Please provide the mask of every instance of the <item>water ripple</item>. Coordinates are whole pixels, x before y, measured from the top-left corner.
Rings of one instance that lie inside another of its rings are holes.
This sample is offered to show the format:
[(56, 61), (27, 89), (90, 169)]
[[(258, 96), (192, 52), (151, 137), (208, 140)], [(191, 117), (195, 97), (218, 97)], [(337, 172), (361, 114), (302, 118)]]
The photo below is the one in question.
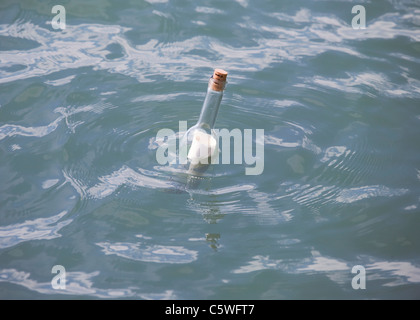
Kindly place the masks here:
[(410, 262), (402, 261), (385, 261), (375, 258), (370, 258), (367, 260), (376, 260), (372, 263), (363, 258), (359, 258), (355, 261), (347, 261), (326, 256), (314, 250), (311, 253), (311, 257), (300, 261), (283, 259), (276, 260), (266, 256), (255, 256), (245, 265), (233, 270), (232, 273), (237, 274), (256, 272), (264, 270), (280, 270), (284, 272), (295, 274), (311, 274), (323, 272), (333, 281), (340, 284), (349, 284), (349, 276), (352, 266), (357, 265), (363, 265), (369, 274), (369, 281), (381, 280), (383, 286), (393, 287), (408, 284), (416, 284), (420, 283), (420, 267)]
[(380, 185), (375, 185), (371, 186), (363, 186), (354, 188), (344, 189), (340, 190), (338, 197), (336, 199), (337, 202), (346, 203), (350, 203), (373, 197), (385, 197), (400, 196), (405, 194), (409, 192), (409, 189), (393, 189)]
[(18, 136), (31, 137), (42, 138), (54, 132), (59, 126), (63, 119), (65, 123), (70, 130), (74, 132), (76, 127), (83, 123), (83, 121), (74, 122), (74, 123), (70, 121), (71, 117), (72, 116), (82, 112), (87, 112), (100, 113), (104, 110), (108, 108), (113, 108), (113, 106), (108, 103), (98, 103), (90, 105), (77, 107), (70, 106), (68, 107), (57, 107), (53, 112), (61, 114), (60, 116), (53, 121), (47, 125), (43, 126), (32, 127), (28, 127), (17, 125), (6, 124), (0, 127), (0, 141), (8, 137)]
[(414, 283), (420, 283), (420, 267), (415, 265), (411, 262), (399, 261), (377, 261), (367, 265), (366, 268), (370, 274), (373, 274), (375, 279), (381, 279), (389, 281), (382, 285), (391, 287), (398, 286), (405, 284)]
[(327, 186), (321, 185), (315, 185), (305, 184), (306, 185), (282, 183), (285, 188), (281, 195), (276, 198), (278, 199), (286, 197), (291, 197), (292, 200), (302, 205), (315, 208), (328, 203), (334, 202), (348, 204), (356, 202), (364, 199), (380, 197), (386, 197), (384, 198), (401, 196), (406, 194), (410, 191), (404, 188), (394, 189), (381, 185), (373, 185), (350, 188), (344, 188), (334, 185)]
[(340, 92), (355, 93), (361, 94), (366, 91), (361, 88), (366, 87), (376, 90), (375, 91), (390, 97), (420, 97), (420, 81), (409, 77), (405, 75), (407, 82), (404, 84), (396, 84), (389, 80), (388, 77), (380, 73), (369, 73), (363, 72), (358, 74), (348, 74), (348, 78), (327, 78), (319, 76), (315, 76), (311, 78), (302, 79), (302, 83), (308, 83), (309, 87), (313, 84), (315, 84), (332, 89), (339, 90)]
[(102, 181), (86, 190), (86, 193), (93, 198), (100, 199), (108, 196), (114, 192), (122, 185), (128, 185), (134, 187), (143, 187), (152, 188), (169, 189), (174, 187), (174, 183), (172, 182), (156, 178), (157, 173), (139, 168), (137, 172), (127, 166), (123, 166), (122, 168), (108, 175), (97, 178)]
[(60, 237), (62, 235), (58, 233), (62, 228), (68, 225), (72, 222), (72, 219), (68, 219), (60, 221), (67, 213), (67, 211), (63, 211), (56, 215), (46, 218), (40, 218), (33, 220), (28, 220), (22, 223), (5, 226), (0, 226), (0, 248), (7, 248), (26, 241), (39, 240), (48, 240)]
[(286, 148), (295, 148), (300, 147), (304, 149), (308, 150), (316, 154), (321, 154), (321, 148), (319, 147), (309, 138), (313, 132), (309, 127), (305, 126), (289, 121), (284, 122), (285, 125), (276, 125), (272, 133), (264, 135), (264, 143), (267, 145), (271, 145), (278, 146)]
[(36, 137), (40, 138), (45, 136), (56, 130), (59, 124), (64, 118), (62, 115), (55, 120), (51, 123), (45, 126), (33, 127), (26, 127), (18, 125), (12, 125), (6, 124), (0, 127), (0, 140), (1, 140), (7, 137), (17, 136)]
[(148, 245), (138, 242), (134, 243), (128, 242), (117, 242), (113, 243), (109, 242), (100, 242), (96, 243), (106, 255), (114, 255), (136, 261), (160, 263), (167, 263), (171, 264), (176, 263), (189, 263), (197, 259), (197, 252), (192, 250), (187, 249), (181, 246)]
[[(10, 25), (0, 25), (0, 36), (36, 41), (40, 45), (25, 51), (10, 50), (2, 52), (0, 59), (0, 83), (50, 74), (57, 71), (90, 66), (94, 68), (127, 75), (135, 78), (142, 82), (154, 81), (149, 77), (158, 74), (175, 81), (183, 81), (193, 76), (196, 68), (202, 68), (214, 62), (207, 58), (190, 53), (201, 47), (207, 52), (220, 56), (231, 71), (255, 71), (262, 70), (274, 63), (284, 60), (296, 61), (306, 56), (315, 56), (331, 50), (342, 52), (365, 59), (375, 59), (354, 50), (346, 41), (350, 40), (363, 41), (367, 39), (388, 39), (403, 36), (415, 42), (420, 41), (420, 32), (416, 30), (409, 30), (398, 27), (411, 19), (413, 15), (385, 14), (375, 19), (365, 30), (356, 32), (346, 22), (334, 17), (312, 14), (308, 9), (301, 9), (295, 16), (278, 13), (272, 13), (268, 15), (283, 21), (290, 21), (296, 24), (296, 28), (285, 27), (258, 23), (246, 18), (237, 24), (241, 29), (264, 31), (267, 35), (256, 40), (259, 45), (253, 46), (234, 47), (213, 38), (209, 47), (209, 38), (205, 36), (196, 36), (180, 41), (174, 41), (169, 44), (159, 42), (152, 38), (147, 44), (133, 46), (124, 35), (130, 28), (112, 25), (87, 24), (69, 25), (61, 32), (54, 32), (32, 23), (20, 20)], [(110, 43), (122, 47), (123, 58), (108, 59)], [(199, 6), (195, 8), (201, 13), (212, 14), (221, 14), (218, 9)], [(5, 66), (24, 65), (25, 69), (13, 72), (6, 71)], [(190, 67), (179, 70), (180, 63)], [(398, 92), (399, 88), (392, 88), (390, 94)], [(322, 41), (313, 41), (314, 38)]]
[(52, 287), (51, 282), (38, 282), (30, 278), (30, 273), (13, 269), (2, 269), (0, 272), (0, 281), (22, 286), (30, 290), (40, 293), (40, 294), (51, 295), (61, 294), (66, 295), (89, 296), (104, 299), (113, 299), (135, 297), (142, 299), (161, 300), (172, 299), (176, 298), (172, 291), (168, 290), (161, 294), (145, 293), (140, 293), (138, 289), (133, 287), (119, 289), (119, 288), (106, 289), (94, 287), (93, 278), (99, 275), (100, 271), (95, 271), (90, 273), (80, 272), (66, 272), (66, 286), (65, 290), (57, 290)]

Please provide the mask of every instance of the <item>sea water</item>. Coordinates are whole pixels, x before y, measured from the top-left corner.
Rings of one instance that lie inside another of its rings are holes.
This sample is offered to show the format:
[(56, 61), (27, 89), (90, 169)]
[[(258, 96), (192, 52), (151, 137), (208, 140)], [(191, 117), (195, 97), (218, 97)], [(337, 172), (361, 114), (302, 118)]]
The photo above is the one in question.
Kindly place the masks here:
[[(43, 1), (3, 1), (0, 8), (0, 298), (30, 299), (73, 298), (176, 299), (418, 299), (420, 295), (420, 67), (420, 7), (418, 1), (255, 1), (251, 0), (186, 2), (178, 0), (116, 1), (68, 1), (63, 4), (65, 11), (52, 11), (53, 4)], [(210, 75), (217, 66), (230, 72), (215, 128), (264, 130), (264, 170), (259, 175), (245, 175), (246, 162), (211, 165), (194, 190), (186, 190), (177, 170), (156, 161), (157, 131), (166, 128), (177, 131), (179, 121), (197, 122)], [(352, 13), (354, 5), (364, 6), (365, 21), (360, 10)]]

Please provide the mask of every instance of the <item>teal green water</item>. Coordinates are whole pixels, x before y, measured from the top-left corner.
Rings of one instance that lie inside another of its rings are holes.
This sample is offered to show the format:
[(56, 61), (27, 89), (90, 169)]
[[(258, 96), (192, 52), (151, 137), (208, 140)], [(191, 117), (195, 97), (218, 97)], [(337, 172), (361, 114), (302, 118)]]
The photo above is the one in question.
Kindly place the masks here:
[[(420, 299), (420, 10), (419, 1), (222, 1), (149, 0), (145, 1), (65, 1), (66, 29), (52, 29), (54, 1), (1, 1), (0, 10), (0, 298), (37, 299), (110, 298), (145, 299)], [(184, 188), (181, 173), (156, 162), (157, 132), (164, 127), (177, 131), (179, 121), (197, 122), (210, 75), (217, 66), (229, 71), (228, 85), (220, 107), (216, 128), (264, 129), (264, 172), (258, 176), (245, 175), (246, 164), (212, 165), (194, 189)], [(353, 30), (351, 8), (358, 3), (366, 8), (366, 29)], [(358, 264), (366, 269), (365, 290), (352, 288), (352, 268)], [(54, 289), (52, 266), (61, 264), (66, 270), (66, 289)]]

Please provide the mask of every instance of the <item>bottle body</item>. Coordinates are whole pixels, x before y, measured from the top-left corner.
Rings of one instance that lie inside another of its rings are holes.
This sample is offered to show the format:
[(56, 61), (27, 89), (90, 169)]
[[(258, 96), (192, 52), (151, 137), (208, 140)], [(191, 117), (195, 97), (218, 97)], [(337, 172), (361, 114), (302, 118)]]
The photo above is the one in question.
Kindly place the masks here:
[(185, 133), (181, 141), (181, 145), (183, 148), (187, 148), (187, 165), (189, 173), (197, 174), (201, 173), (207, 169), (208, 165), (212, 162), (211, 159), (218, 155), (218, 138), (213, 129), (221, 102), (226, 81), (226, 72), (220, 69), (216, 69), (212, 77), (210, 78), (205, 99), (203, 104), (198, 122)]

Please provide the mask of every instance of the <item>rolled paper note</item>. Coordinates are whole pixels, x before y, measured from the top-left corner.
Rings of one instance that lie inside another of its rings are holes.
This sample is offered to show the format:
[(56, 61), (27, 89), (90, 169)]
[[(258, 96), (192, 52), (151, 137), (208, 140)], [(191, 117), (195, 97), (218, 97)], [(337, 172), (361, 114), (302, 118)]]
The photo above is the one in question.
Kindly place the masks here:
[(213, 154), (216, 150), (217, 143), (214, 137), (204, 132), (200, 131), (196, 131), (194, 134), (192, 143), (190, 149), (188, 153), (188, 158), (192, 164), (199, 164), (197, 163), (205, 164), (209, 164), (209, 159)]

